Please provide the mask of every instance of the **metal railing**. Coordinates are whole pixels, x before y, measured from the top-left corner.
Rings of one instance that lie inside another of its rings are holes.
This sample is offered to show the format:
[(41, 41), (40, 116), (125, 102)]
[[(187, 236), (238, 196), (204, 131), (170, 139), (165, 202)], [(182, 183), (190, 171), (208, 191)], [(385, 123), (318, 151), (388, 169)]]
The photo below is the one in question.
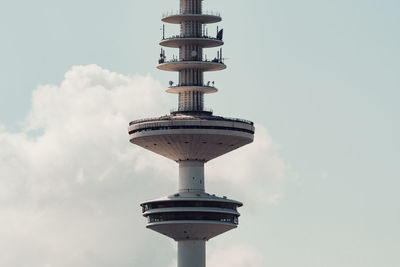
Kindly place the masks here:
[(226, 120), (236, 122), (246, 123), (247, 124), (253, 125), (255, 124), (251, 121), (243, 119), (236, 118), (222, 117), (220, 118), (224, 118), (221, 120)]
[[(162, 117), (152, 117), (150, 118), (140, 119), (132, 121), (129, 124), (129, 126), (131, 126), (135, 124), (138, 124), (148, 122), (156, 121), (169, 120), (169, 119)], [(164, 116), (167, 117), (169, 116)]]
[[(161, 121), (183, 120), (190, 120), (190, 118), (186, 117), (181, 118), (177, 116), (173, 116), (165, 115), (167, 116), (149, 118), (143, 119), (135, 120), (129, 123), (129, 126), (136, 124), (148, 122)], [(223, 121), (227, 121), (244, 123), (246, 124), (253, 125), (255, 124), (251, 121), (243, 119), (218, 116), (205, 116), (204, 119), (208, 120)], [(202, 119), (202, 116), (197, 116), (193, 119)]]
[(174, 58), (169, 60), (166, 60), (162, 58), (159, 59), (159, 64), (170, 63), (188, 62), (200, 62), (215, 63), (224, 64), (223, 59), (222, 59), (215, 57), (214, 59), (210, 60), (209, 60), (205, 58), (183, 59)]
[(215, 40), (222, 41), (222, 39), (219, 39), (219, 38), (206, 35), (198, 36), (190, 36), (178, 35), (174, 35), (166, 38), (165, 37), (161, 39), (163, 40), (169, 40), (176, 39), (195, 38), (199, 38), (211, 40)]
[(182, 12), (178, 10), (179, 11), (168, 11), (162, 14), (162, 18), (168, 17), (171, 16), (189, 15), (203, 15), (214, 16), (221, 17), (221, 14), (219, 12), (209, 11), (202, 12), (201, 14), (182, 13)]
[(174, 108), (169, 111), (172, 113), (172, 114), (182, 112), (186, 112), (199, 113), (203, 112), (207, 113), (211, 113), (212, 115), (213, 111), (214, 110), (207, 108), (198, 109), (182, 108)]
[(176, 88), (188, 86), (193, 87), (204, 87), (214, 89), (216, 89), (216, 87), (212, 85), (213, 86), (206, 84), (201, 85), (189, 84), (178, 84), (176, 85), (172, 85), (167, 88), (171, 88), (170, 89)]

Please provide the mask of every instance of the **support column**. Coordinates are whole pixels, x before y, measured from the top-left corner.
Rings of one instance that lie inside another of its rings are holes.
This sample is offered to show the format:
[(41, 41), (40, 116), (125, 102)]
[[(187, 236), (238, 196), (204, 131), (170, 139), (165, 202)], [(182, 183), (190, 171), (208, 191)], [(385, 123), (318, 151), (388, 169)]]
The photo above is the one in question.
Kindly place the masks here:
[(204, 192), (205, 188), (204, 181), (204, 161), (180, 161), (179, 164), (179, 192)]
[(178, 241), (178, 267), (206, 267), (206, 241), (196, 241), (198, 240), (192, 241)]

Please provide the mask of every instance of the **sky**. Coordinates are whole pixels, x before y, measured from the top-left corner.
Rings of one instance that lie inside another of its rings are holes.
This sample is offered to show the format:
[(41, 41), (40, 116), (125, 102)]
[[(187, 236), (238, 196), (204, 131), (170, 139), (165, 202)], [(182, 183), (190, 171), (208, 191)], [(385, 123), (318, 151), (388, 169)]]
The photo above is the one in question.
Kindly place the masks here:
[[(224, 54), (228, 70), (206, 74), (206, 80), (214, 81), (219, 93), (206, 96), (206, 105), (218, 115), (248, 119), (256, 123), (255, 143), (208, 163), (206, 167), (206, 191), (243, 201), (239, 228), (209, 241), (207, 245), (207, 262), (209, 267), (334, 267), (400, 267), (400, 198), (399, 143), (400, 53), (400, 2), (392, 0), (272, 0), (266, 1), (208, 0), (203, 2), (205, 10), (220, 12), (224, 20), (218, 26), (224, 29)], [(0, 267), (176, 266), (176, 247), (173, 241), (145, 228), (146, 220), (141, 215), (140, 202), (174, 193), (177, 189), (177, 164), (128, 143), (127, 127), (130, 120), (164, 115), (177, 105), (176, 96), (164, 93), (170, 79), (176, 81), (178, 75), (156, 70), (162, 26), (160, 19), (164, 12), (178, 9), (178, 0), (156, 1), (119, 0), (112, 1), (17, 0), (0, 2), (0, 252)], [(177, 34), (177, 26), (166, 24), (166, 35)], [(172, 49), (166, 49), (167, 58), (177, 53)], [(209, 25), (209, 33), (216, 31), (216, 25)], [(213, 57), (216, 49), (208, 49), (207, 54)]]

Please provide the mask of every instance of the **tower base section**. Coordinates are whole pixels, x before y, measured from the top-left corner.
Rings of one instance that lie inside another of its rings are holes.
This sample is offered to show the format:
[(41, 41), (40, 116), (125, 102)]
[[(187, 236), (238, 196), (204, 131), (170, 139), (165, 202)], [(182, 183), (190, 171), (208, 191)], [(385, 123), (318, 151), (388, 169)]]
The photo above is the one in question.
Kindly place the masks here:
[(178, 267), (205, 267), (206, 265), (206, 242), (204, 241), (192, 240), (194, 241), (179, 241), (178, 244)]

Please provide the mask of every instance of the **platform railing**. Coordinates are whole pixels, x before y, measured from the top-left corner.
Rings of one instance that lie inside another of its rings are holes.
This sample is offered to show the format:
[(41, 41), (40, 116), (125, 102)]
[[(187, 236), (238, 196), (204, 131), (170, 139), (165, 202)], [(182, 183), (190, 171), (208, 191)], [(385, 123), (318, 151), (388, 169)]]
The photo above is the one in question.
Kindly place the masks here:
[[(189, 120), (191, 119), (187, 117), (183, 117), (181, 118), (176, 116), (172, 117), (170, 115), (166, 115), (161, 117), (156, 117), (143, 119), (135, 120), (129, 123), (129, 127), (135, 124), (150, 122), (161, 121), (183, 120)], [(218, 116), (207, 116), (206, 118), (207, 120), (224, 121), (228, 121), (244, 123), (251, 125), (255, 124), (251, 121), (243, 119)]]
[(211, 40), (215, 40), (222, 41), (222, 39), (215, 37), (206, 35), (198, 36), (192, 36), (176, 35), (172, 35), (174, 36), (167, 37), (163, 37), (162, 40), (168, 40), (177, 39), (194, 38), (199, 38)]
[(172, 114), (174, 113), (185, 112), (202, 113), (200, 112), (211, 113), (212, 115), (213, 111), (213, 110), (209, 108), (196, 109), (190, 108), (174, 108), (169, 111), (172, 113)]
[(211, 60), (209, 60), (205, 58), (201, 58), (183, 59), (175, 58), (168, 60), (163, 59), (165, 58), (160, 58), (158, 62), (159, 64), (170, 63), (187, 62), (202, 62), (215, 63), (224, 64), (223, 58), (218, 58), (216, 57)]
[(214, 85), (204, 84), (200, 85), (190, 84), (181, 83), (181, 84), (172, 85), (167, 88), (171, 88), (170, 89), (176, 88), (188, 86), (193, 87), (204, 87), (213, 89), (217, 89), (216, 88)]
[(162, 14), (162, 18), (168, 17), (171, 16), (188, 15), (205, 15), (221, 17), (221, 14), (219, 12), (209, 11), (204, 11), (200, 14), (196, 14), (182, 13), (182, 12), (178, 10), (179, 11), (169, 11), (165, 12)]

